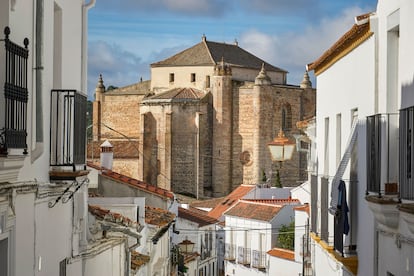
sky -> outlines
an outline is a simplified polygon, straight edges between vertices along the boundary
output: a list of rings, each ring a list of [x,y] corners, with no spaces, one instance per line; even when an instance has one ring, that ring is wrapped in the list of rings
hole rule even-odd
[[[288,83],[298,85],[302,80],[306,64],[313,62],[353,25],[355,16],[376,10],[377,0],[159,0],[155,1],[145,0],[97,0],[95,6],[89,11],[88,32],[88,95],[91,100],[100,74],[103,74],[104,84],[120,87],[138,82],[141,77],[144,81],[150,79],[150,64],[167,58],[200,42],[204,34],[209,41],[222,42],[232,44],[237,40],[239,46],[269,63],[288,71]]]

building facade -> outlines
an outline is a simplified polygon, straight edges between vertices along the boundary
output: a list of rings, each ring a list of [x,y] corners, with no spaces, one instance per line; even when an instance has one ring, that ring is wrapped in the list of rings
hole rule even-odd
[[[287,72],[269,64],[242,49],[237,45],[212,42],[203,37],[201,42],[169,58],[151,65],[151,80],[117,90],[105,91],[102,84],[97,85],[94,116],[95,139],[99,141],[106,139],[118,140],[138,143],[138,155],[129,158],[128,162],[138,159],[131,171],[137,170],[138,178],[157,186],[198,198],[206,196],[216,197],[226,195],[241,183],[250,184],[260,183],[264,177],[271,180],[278,164],[273,164],[266,144],[274,139],[281,128],[285,132],[286,136],[294,140],[293,134],[302,134],[296,126],[296,122],[315,115],[315,92],[306,73],[301,86],[289,85],[286,81]],[[287,186],[295,186],[306,178],[306,155],[296,151],[291,161],[285,162],[281,173],[282,183]],[[116,139],[103,130],[105,125],[126,135],[118,135]],[[116,166],[117,155],[115,147],[114,171],[121,168]],[[127,161],[120,156],[117,160],[125,165]]]
[[[412,204],[414,199],[411,187],[412,153],[412,139],[411,130],[413,126],[413,69],[410,65],[414,55],[409,50],[413,45],[412,31],[409,27],[412,23],[412,12],[414,7],[412,1],[393,1],[379,0],[376,12],[356,17],[356,24],[325,53],[308,67],[316,73],[318,83],[317,114],[317,130],[318,174],[311,177],[311,231],[312,243],[315,249],[312,258],[312,266],[314,275],[409,275],[413,274],[413,234],[412,230],[413,220]],[[342,105],[330,106],[326,103],[337,101]]]

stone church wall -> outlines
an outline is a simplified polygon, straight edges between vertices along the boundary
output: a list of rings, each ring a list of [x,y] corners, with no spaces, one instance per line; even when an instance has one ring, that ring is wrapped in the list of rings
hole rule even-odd
[[[117,131],[118,132],[113,131],[106,127],[101,125],[101,132],[102,140],[109,139],[117,139],[115,138],[126,139],[120,133],[131,139],[135,139],[139,138],[139,133],[140,117],[136,114],[139,114],[139,103],[142,99],[144,95],[133,95],[111,96],[105,96],[105,94],[101,103],[101,119],[103,123]]]

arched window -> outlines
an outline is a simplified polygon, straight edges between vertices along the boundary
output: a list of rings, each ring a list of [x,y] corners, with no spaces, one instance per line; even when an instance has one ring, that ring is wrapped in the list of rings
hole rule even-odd
[[[281,111],[281,126],[283,131],[290,131],[292,127],[292,115],[291,108],[290,104],[286,103],[282,106]]]

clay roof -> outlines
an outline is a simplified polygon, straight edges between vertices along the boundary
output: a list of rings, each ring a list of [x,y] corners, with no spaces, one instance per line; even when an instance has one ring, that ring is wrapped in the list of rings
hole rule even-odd
[[[218,221],[217,220],[213,218],[194,211],[190,209],[187,209],[179,207],[178,210],[178,217],[191,221],[196,223],[201,227],[212,224],[218,223]]]
[[[131,268],[132,270],[136,270],[150,261],[150,256],[144,255],[139,253],[135,251],[131,251]]]
[[[131,227],[135,227],[139,225],[139,223],[128,218],[118,213],[112,212],[109,210],[96,205],[88,205],[88,211],[98,219],[101,220],[107,221],[118,224],[124,226]]]
[[[310,214],[310,209],[309,204],[306,203],[306,204],[299,206],[293,208],[294,210],[306,212],[309,216]]]
[[[150,92],[151,81],[149,80],[146,81],[144,81],[133,84],[115,89],[106,91],[104,93],[105,96],[128,95],[144,95]]]
[[[173,56],[161,61],[151,64],[151,67],[170,66],[213,66],[219,63],[223,58],[226,63],[232,66],[242,67],[256,69],[260,70],[264,62],[265,66],[265,69],[269,71],[281,71],[286,72],[286,71],[270,64],[248,52],[238,46],[239,45],[231,44],[221,43],[204,40],[199,43]]]
[[[269,254],[271,256],[279,258],[281,258],[289,260],[294,260],[295,258],[294,253],[295,252],[290,250],[281,248],[274,248],[270,250],[266,253]]]
[[[295,205],[300,204],[300,201],[298,199],[294,199],[289,198],[285,199],[245,199],[241,200],[244,201],[256,203],[262,203],[278,205]]]
[[[218,219],[222,216],[224,212],[237,203],[239,199],[243,198],[243,197],[257,186],[253,185],[243,185],[243,184],[239,186],[228,195],[214,208],[208,213],[208,216]]]
[[[283,206],[278,205],[260,204],[243,201],[239,201],[236,205],[223,214],[229,216],[239,217],[249,219],[251,219],[268,222],[272,220],[283,207]]]
[[[165,189],[160,188],[146,183],[136,179],[117,173],[110,170],[103,170],[102,173],[103,176],[110,178],[117,181],[122,184],[125,184],[130,186],[156,195],[160,197],[172,199],[174,199],[174,194],[171,192]]]
[[[191,208],[192,207],[207,208],[213,208],[215,207],[223,201],[224,197],[219,197],[221,198],[215,198],[204,200],[198,201],[194,201],[190,203]]]
[[[356,17],[357,23],[353,25],[351,29],[347,32],[316,60],[312,63],[308,64],[308,70],[314,70],[316,75],[321,73],[328,68],[338,60],[350,52],[357,47],[367,39],[373,34],[370,30],[369,14],[365,14],[358,17]]]
[[[166,99],[173,100],[198,100],[205,96],[205,94],[200,90],[199,90],[192,88],[174,88],[172,89],[167,91],[150,97],[143,100],[143,102],[150,100],[152,101],[155,100],[168,100]]]
[[[148,206],[145,206],[145,222],[148,224],[155,225],[161,227],[170,224],[175,218],[175,214],[160,208]]]

